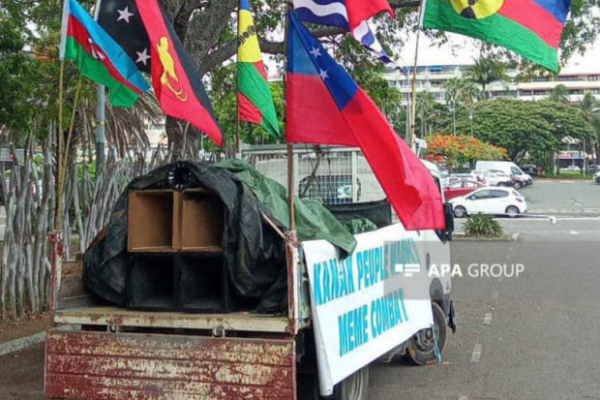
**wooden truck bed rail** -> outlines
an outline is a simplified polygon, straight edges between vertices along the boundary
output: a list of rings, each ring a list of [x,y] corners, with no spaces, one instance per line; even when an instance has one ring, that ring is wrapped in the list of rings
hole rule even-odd
[[[244,312],[239,312],[223,314],[199,314],[176,312],[152,312],[136,311],[112,307],[87,307],[75,309],[64,310],[55,312],[54,321],[57,324],[86,325],[120,327],[163,328],[207,330],[223,333],[230,331],[255,332],[292,333],[293,327],[290,326],[290,319],[286,316],[263,315]]]

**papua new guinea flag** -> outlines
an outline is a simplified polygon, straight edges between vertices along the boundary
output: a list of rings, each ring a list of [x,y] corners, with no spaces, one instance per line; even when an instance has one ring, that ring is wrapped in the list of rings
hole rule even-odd
[[[240,120],[263,126],[271,136],[280,137],[278,121],[263,62],[252,14],[249,0],[239,0],[238,29],[238,116]]]
[[[407,229],[415,230],[426,229],[445,229],[445,222],[441,195],[428,170],[408,146],[395,132],[382,113],[368,96],[338,64],[331,58],[323,47],[302,24],[293,11],[290,15],[290,29],[287,42],[288,60],[286,84],[287,104],[287,133],[289,142],[354,146],[360,147],[399,218]]]
[[[182,44],[157,0],[136,0],[136,5],[149,38],[152,82],[156,96],[163,111],[172,117],[187,121],[192,125],[209,136],[217,145],[222,146],[222,134],[214,116],[211,104],[205,90],[204,86]]]
[[[422,23],[423,28],[432,28],[454,32],[480,39],[493,44],[505,47],[538,64],[555,72],[559,71],[558,58],[558,50],[564,25],[569,11],[570,0],[426,0]]]
[[[60,50],[60,59],[75,61],[82,75],[108,88],[110,103],[116,107],[132,107],[139,96],[150,88],[133,62],[123,50],[92,18],[76,0],[66,0],[63,9],[62,32]]]

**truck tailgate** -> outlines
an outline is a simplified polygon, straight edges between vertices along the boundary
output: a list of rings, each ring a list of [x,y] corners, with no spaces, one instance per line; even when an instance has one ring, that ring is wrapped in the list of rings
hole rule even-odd
[[[296,400],[296,382],[295,344],[292,338],[277,339],[219,338],[179,335],[91,332],[78,331],[70,332],[52,330],[48,333],[46,343],[45,395],[52,398],[100,399],[201,399],[205,400],[250,399]]]

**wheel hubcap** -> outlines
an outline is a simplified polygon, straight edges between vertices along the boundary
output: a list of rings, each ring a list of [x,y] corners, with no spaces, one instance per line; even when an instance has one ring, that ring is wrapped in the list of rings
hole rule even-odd
[[[439,329],[436,323],[433,328],[424,329],[418,332],[413,339],[415,345],[419,351],[426,352],[432,351],[434,347],[435,343],[435,337],[439,335]],[[435,335],[433,334],[435,329]]]

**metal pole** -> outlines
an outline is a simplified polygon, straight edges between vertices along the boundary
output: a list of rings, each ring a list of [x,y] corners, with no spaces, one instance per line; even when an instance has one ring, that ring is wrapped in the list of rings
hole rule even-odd
[[[414,62],[413,71],[412,89],[411,98],[411,108],[410,131],[410,135],[409,144],[412,149],[415,149],[415,134],[416,112],[416,101],[417,79],[418,58],[419,48],[420,30],[418,30],[417,33]]]
[[[453,136],[455,137],[457,136],[456,129],[456,102],[455,95],[453,95],[452,98],[453,124]]]
[[[473,128],[473,120],[474,108],[472,108],[468,111],[470,111],[470,119],[471,131],[471,135],[472,139],[474,137]]]
[[[410,92],[406,92],[406,126],[405,139],[410,145],[410,128],[411,122],[410,116],[411,118],[410,111],[411,110],[410,103],[411,105],[410,98]],[[410,87],[410,80],[408,75],[407,74],[406,79],[407,87]]]
[[[586,151],[586,141],[584,136],[583,139],[583,164],[582,162],[583,178],[587,177],[586,176],[586,164],[587,160]]]
[[[106,105],[105,85],[98,85],[97,90],[97,123],[98,123],[96,135],[96,171],[100,170],[104,163],[105,157],[105,133],[106,119],[105,115]]]

